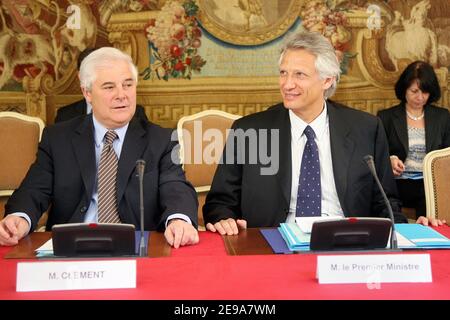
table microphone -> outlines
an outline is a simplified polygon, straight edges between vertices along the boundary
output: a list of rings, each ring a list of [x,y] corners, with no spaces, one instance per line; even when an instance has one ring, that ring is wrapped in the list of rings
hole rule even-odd
[[[136,161],[136,168],[137,176],[139,180],[139,188],[140,210],[140,234],[139,253],[139,257],[143,257],[147,256],[147,250],[145,241],[144,230],[144,214],[143,191],[143,178],[145,166],[145,161],[141,159],[140,159]]]
[[[380,191],[384,199],[386,207],[387,207],[392,224],[392,229],[390,241],[391,241],[390,245],[391,249],[398,249],[394,218],[393,211],[390,203],[381,184],[376,172],[376,170],[373,158],[371,155],[367,155],[363,157],[366,163],[377,184]]]

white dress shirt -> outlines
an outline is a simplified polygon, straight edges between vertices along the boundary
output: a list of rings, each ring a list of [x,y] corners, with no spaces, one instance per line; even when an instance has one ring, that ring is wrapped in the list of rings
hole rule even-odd
[[[329,124],[326,102],[324,102],[324,108],[320,115],[309,124],[304,121],[294,114],[292,110],[289,110],[289,114],[291,127],[291,148],[292,170],[292,175],[291,196],[288,216],[286,222],[294,222],[296,214],[297,195],[301,165],[301,161],[304,149],[307,139],[303,132],[308,124],[314,131],[316,136],[315,141],[318,147],[319,153],[320,169],[321,191],[321,201],[322,215],[331,216],[337,216],[344,217],[343,212],[338,197],[334,177],[332,163]]]

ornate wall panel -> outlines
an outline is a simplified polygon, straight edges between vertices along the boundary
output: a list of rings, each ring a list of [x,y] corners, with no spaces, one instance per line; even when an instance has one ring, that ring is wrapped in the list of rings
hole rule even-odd
[[[25,102],[25,108],[16,109],[27,114],[40,117],[45,121],[52,122],[55,109],[54,96],[79,94],[79,86],[73,84],[76,80],[76,61],[79,53],[88,47],[107,44],[105,30],[98,22],[100,13],[98,3],[91,0],[1,0],[0,5],[0,86],[0,110],[8,110],[9,104],[7,97],[19,95],[21,100]]]

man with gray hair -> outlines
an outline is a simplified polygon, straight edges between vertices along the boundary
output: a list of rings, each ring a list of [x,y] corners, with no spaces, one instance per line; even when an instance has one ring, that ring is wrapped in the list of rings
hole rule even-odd
[[[171,153],[177,143],[171,141],[171,130],[162,128],[141,118],[133,117],[136,109],[136,91],[138,72],[130,56],[115,48],[105,47],[94,51],[82,61],[79,76],[84,97],[92,106],[92,114],[59,123],[44,130],[38,151],[37,158],[19,187],[13,194],[5,207],[7,216],[0,222],[0,245],[14,245],[31,230],[35,228],[40,217],[51,205],[48,217],[47,230],[56,224],[88,222],[127,223],[140,227],[139,183],[136,174],[136,161],[141,158],[147,163],[143,174],[144,196],[144,230],[164,230],[167,241],[177,249],[181,245],[194,244],[199,241],[197,229],[197,200],[195,190],[186,180],[181,166],[172,162]]]
[[[284,222],[293,222],[296,217],[317,216],[353,216],[390,217],[383,198],[363,158],[367,155],[373,156],[380,180],[391,202],[395,215],[396,222],[406,222],[406,218],[400,213],[400,202],[396,198],[396,190],[390,166],[387,140],[380,120],[373,115],[343,106],[327,99],[334,93],[340,74],[340,66],[333,47],[327,39],[318,33],[302,32],[290,37],[282,48],[279,63],[279,85],[283,102],[264,111],[241,118],[233,123],[233,130],[256,130],[260,133],[265,131],[271,152],[279,152],[279,171],[271,175],[261,174],[264,163],[249,163],[244,160],[252,149],[247,141],[236,141],[236,136],[231,135],[224,150],[222,162],[218,167],[203,209],[204,218],[208,230],[230,235],[237,234],[240,228],[253,227],[275,227]],[[279,142],[274,144],[270,138],[276,131]]]
[[[67,105],[63,106],[57,109],[56,117],[54,121],[55,123],[68,120],[78,116],[82,116],[91,113],[92,109],[91,104],[90,106],[84,98]],[[77,61],[77,69],[79,74],[82,61],[91,53],[98,48],[88,47],[79,54]],[[134,116],[140,117],[147,120],[144,108],[140,105],[136,105],[136,111]]]

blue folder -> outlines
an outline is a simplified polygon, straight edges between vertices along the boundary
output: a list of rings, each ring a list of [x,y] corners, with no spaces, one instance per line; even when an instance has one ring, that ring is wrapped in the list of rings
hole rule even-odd
[[[279,232],[277,228],[273,228],[269,229],[261,229],[260,231],[264,237],[271,247],[274,253],[279,254],[289,254],[293,252],[287,247],[285,240],[282,237],[280,232]]]
[[[414,247],[407,247],[410,248],[432,249],[435,248],[450,248],[450,241],[449,239],[430,227],[417,224],[395,224],[396,231],[406,238],[416,246]]]

